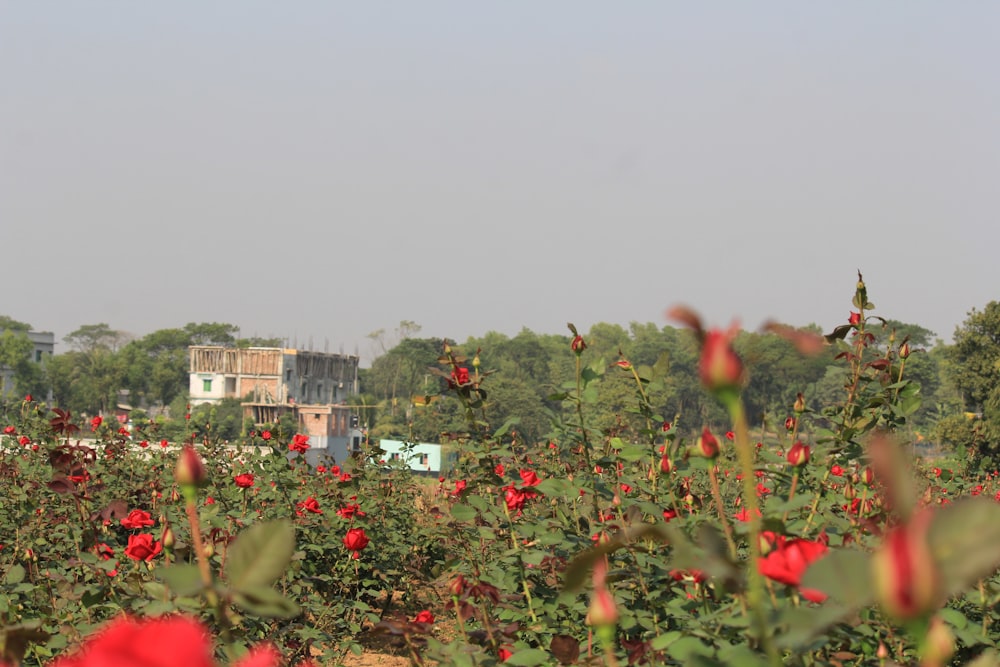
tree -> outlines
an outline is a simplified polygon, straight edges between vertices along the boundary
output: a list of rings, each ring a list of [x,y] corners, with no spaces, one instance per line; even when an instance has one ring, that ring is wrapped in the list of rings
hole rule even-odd
[[[7,315],[0,315],[0,331],[7,331],[22,332],[26,333],[32,329],[31,325],[27,323],[15,320]]]
[[[940,432],[941,437],[961,446],[975,447],[978,454],[993,464],[997,458],[997,445],[1000,434],[1000,302],[992,301],[982,311],[972,310],[963,324],[956,329],[953,345],[947,351],[947,375],[962,397],[966,410],[972,419],[981,421],[976,430],[978,442],[970,442],[958,432]]]

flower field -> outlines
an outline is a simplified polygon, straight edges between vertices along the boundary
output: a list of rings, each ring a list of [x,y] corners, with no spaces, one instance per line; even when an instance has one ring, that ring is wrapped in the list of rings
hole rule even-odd
[[[462,404],[468,429],[454,435],[459,458],[440,480],[419,476],[369,442],[355,459],[306,464],[306,436],[262,429],[228,445],[209,436],[175,445],[152,438],[143,445],[28,398],[2,430],[0,463],[0,663],[65,667],[148,665],[326,666],[340,664],[373,636],[416,664],[477,665],[900,665],[998,664],[1000,477],[966,469],[961,458],[920,461],[897,435],[920,401],[905,372],[908,344],[879,346],[867,328],[877,326],[864,282],[858,281],[851,314],[826,337],[778,329],[805,354],[837,345],[849,379],[841,403],[816,409],[800,394],[778,430],[752,426],[742,403],[748,369],[730,345],[735,332],[705,328],[692,310],[674,309],[671,316],[689,327],[701,346],[700,380],[727,411],[728,429],[710,429],[694,415],[657,415],[646,398],[647,369],[589,357],[587,340],[572,330],[573,378],[551,398],[569,408],[553,415],[552,435],[544,442],[524,442],[513,422],[493,426],[482,416],[490,388],[489,350],[464,351],[443,345],[438,369]],[[597,384],[610,372],[631,377],[636,391],[628,411],[646,424],[636,440],[588,427]]]

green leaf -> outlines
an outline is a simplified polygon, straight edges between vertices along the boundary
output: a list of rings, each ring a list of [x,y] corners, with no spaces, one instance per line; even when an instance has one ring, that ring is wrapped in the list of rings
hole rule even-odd
[[[188,596],[195,595],[202,591],[204,587],[198,567],[193,564],[177,564],[155,570],[158,577],[176,596]]]
[[[668,647],[668,653],[674,658],[687,665],[695,656],[711,656],[714,652],[712,648],[706,645],[700,640],[694,637],[682,637]]]
[[[551,657],[548,652],[540,649],[529,648],[518,650],[503,663],[509,665],[527,667],[532,667],[549,662]]]
[[[236,592],[234,596],[234,602],[243,609],[259,616],[275,618],[291,618],[296,616],[302,611],[295,603],[270,587],[262,586],[251,590],[244,590]]]
[[[459,521],[471,521],[475,519],[478,513],[476,509],[466,504],[457,503],[451,509],[451,514],[453,518]]]
[[[24,567],[19,564],[13,564],[5,576],[5,583],[13,585],[21,583],[24,580],[26,572]]]
[[[295,529],[287,519],[256,524],[239,534],[228,550],[225,574],[231,588],[240,592],[251,590],[270,585],[282,577],[290,562],[295,548]]]
[[[874,597],[874,587],[871,578],[870,554],[861,551],[848,549],[832,550],[810,566],[802,577],[801,587],[816,589],[852,608],[857,608],[870,604]]]
[[[942,575],[943,594],[948,597],[958,594],[971,584],[993,572],[1000,563],[1000,504],[982,497],[976,497],[956,501],[936,511],[929,530],[928,539],[932,553]]]

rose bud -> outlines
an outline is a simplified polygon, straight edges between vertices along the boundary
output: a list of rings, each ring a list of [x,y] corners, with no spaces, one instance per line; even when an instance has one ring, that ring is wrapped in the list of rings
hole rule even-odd
[[[788,450],[786,458],[789,464],[796,467],[803,466],[808,463],[810,456],[810,447],[800,442],[797,442]]]
[[[177,464],[175,471],[175,479],[180,485],[199,486],[203,484],[207,481],[207,474],[205,466],[201,458],[191,445],[185,445]]]
[[[908,523],[894,528],[886,536],[883,544],[872,558],[873,575],[878,599],[885,612],[892,617],[902,621],[925,617],[940,605],[940,578],[927,537],[932,517],[931,511],[923,510],[914,514]]]
[[[716,329],[707,332],[704,341],[699,366],[699,372],[703,384],[712,391],[738,390],[742,385],[744,377],[744,368],[741,360],[732,347],[732,341],[737,331],[734,327],[727,332]]]
[[[697,457],[713,459],[717,457],[720,451],[719,444],[717,440],[706,427],[703,431],[703,434],[698,438],[694,447],[690,450],[690,454]]]

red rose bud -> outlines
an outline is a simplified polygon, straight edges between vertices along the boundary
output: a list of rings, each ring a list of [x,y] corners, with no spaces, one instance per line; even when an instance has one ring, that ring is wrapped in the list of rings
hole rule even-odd
[[[587,346],[582,336],[576,335],[573,339],[571,343],[571,350],[578,355],[582,353],[587,347]]]
[[[884,542],[872,559],[873,574],[878,600],[886,613],[899,620],[909,620],[924,617],[934,611],[940,604],[940,579],[927,537],[932,517],[931,511],[923,510],[914,514],[908,523],[895,528],[886,535]]]
[[[704,428],[703,433],[697,440],[691,454],[695,456],[712,459],[716,458],[719,454],[720,450],[718,441],[707,428]]]
[[[796,442],[789,450],[786,457],[789,464],[796,467],[803,466],[808,463],[810,456],[810,447],[800,442]]]
[[[449,591],[454,597],[459,597],[466,591],[467,583],[462,574],[458,574],[449,584]]]
[[[727,332],[716,329],[707,332],[704,342],[699,367],[699,371],[702,382],[709,390],[714,391],[739,389],[743,381],[743,363],[735,352],[731,344],[736,332],[736,328],[732,328]]]
[[[849,324],[852,326],[858,326],[861,322],[861,313],[852,311],[849,317]]]
[[[870,467],[866,467],[863,472],[862,480],[866,486],[870,487],[874,484],[875,480],[875,475],[873,471]]]
[[[185,445],[178,460],[175,470],[175,480],[183,486],[199,486],[203,484],[207,481],[207,474],[205,466],[201,458],[191,445]]]
[[[931,666],[944,665],[948,664],[956,649],[954,635],[948,627],[939,616],[935,616],[930,622],[925,640],[923,643],[924,651],[921,664]]]
[[[908,342],[904,342],[900,347],[898,352],[899,358],[905,360],[910,356],[911,351]]]
[[[805,411],[805,402],[804,397],[802,393],[798,393],[793,408],[795,412],[800,414]]]
[[[673,464],[670,458],[665,454],[661,458],[659,467],[661,473],[665,474],[669,474],[673,469]]]

